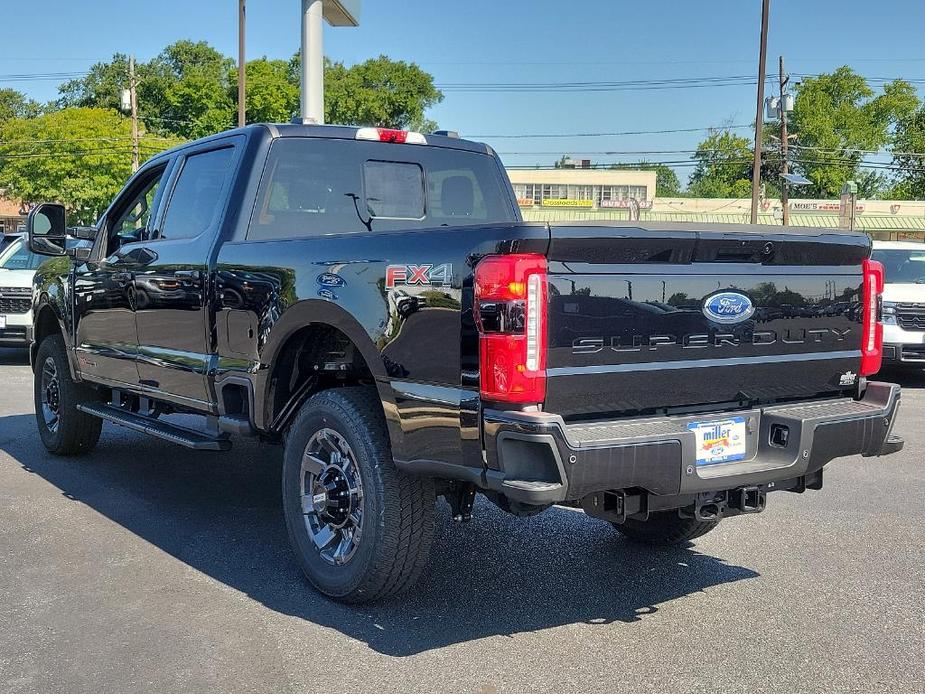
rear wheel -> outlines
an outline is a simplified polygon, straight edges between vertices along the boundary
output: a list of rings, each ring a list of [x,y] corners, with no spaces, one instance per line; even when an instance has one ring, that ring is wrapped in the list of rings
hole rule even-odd
[[[675,511],[665,511],[651,514],[648,520],[644,521],[628,519],[623,524],[613,523],[614,527],[629,540],[640,543],[658,545],[676,545],[683,544],[702,536],[711,531],[718,525],[719,521],[700,521],[690,518],[683,518]]]
[[[302,570],[319,591],[338,600],[357,603],[384,598],[399,593],[412,585],[426,565],[433,537],[435,496],[432,480],[403,475],[393,464],[378,396],[373,388],[347,388],[322,391],[306,401],[286,435],[283,480],[283,505],[290,540]]]
[[[95,394],[92,388],[71,379],[63,337],[57,334],[43,339],[37,351],[34,379],[34,402],[36,419],[41,440],[48,451],[57,455],[70,455],[88,452],[96,446],[101,432],[102,420],[78,410],[76,404],[94,399]]]

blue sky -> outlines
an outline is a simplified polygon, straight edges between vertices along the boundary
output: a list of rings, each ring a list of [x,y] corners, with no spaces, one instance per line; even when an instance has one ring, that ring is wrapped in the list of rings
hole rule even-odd
[[[437,84],[501,82],[589,82],[740,76],[755,74],[757,64],[760,0],[587,0],[583,2],[472,0],[464,2],[364,0],[361,26],[355,29],[325,28],[325,54],[349,64],[383,53],[393,58],[416,61],[433,74]],[[12,0],[0,55],[0,75],[78,71],[117,52],[132,53],[146,61],[168,43],[183,38],[207,41],[230,56],[236,54],[237,0],[93,0],[87,3],[70,0]],[[450,91],[430,115],[444,127],[458,130],[465,136],[544,133],[617,132],[746,124],[754,119],[755,97],[753,84],[699,89],[565,93],[470,93]],[[846,63],[870,77],[925,78],[925,51],[921,51],[925,3],[909,0],[873,3],[856,0],[772,0],[769,69],[776,74],[778,55],[784,54],[791,73],[818,73]],[[567,139],[487,139],[510,164],[549,164],[561,153],[587,154],[596,161],[635,160],[636,155],[605,155],[597,153],[694,149],[703,132]],[[287,58],[299,47],[299,0],[248,0],[248,55]],[[0,85],[18,88],[43,101],[56,97],[56,81],[4,82]],[[688,155],[650,155],[649,160],[675,160]]]

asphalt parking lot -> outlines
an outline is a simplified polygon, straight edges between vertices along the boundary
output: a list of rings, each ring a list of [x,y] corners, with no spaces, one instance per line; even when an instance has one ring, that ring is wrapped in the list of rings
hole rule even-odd
[[[908,440],[904,452],[882,460],[847,459],[831,464],[822,492],[771,495],[765,514],[732,519],[686,549],[644,550],[625,543],[607,524],[561,508],[528,520],[513,519],[482,502],[469,526],[453,526],[441,504],[438,538],[429,572],[411,595],[383,605],[348,608],[323,600],[305,583],[289,553],[278,501],[280,451],[270,446],[243,443],[227,455],[195,453],[107,425],[98,450],[82,459],[52,459],[39,445],[32,416],[31,377],[24,351],[0,351],[0,692],[333,692],[659,691],[922,692],[925,661],[925,478],[925,374],[886,374],[907,386],[898,431]]]

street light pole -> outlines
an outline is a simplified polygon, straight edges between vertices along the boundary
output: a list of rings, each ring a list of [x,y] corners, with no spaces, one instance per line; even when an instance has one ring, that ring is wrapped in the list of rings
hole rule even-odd
[[[245,125],[246,119],[246,74],[245,51],[245,25],[246,17],[245,0],[239,0],[238,72],[238,126],[241,127]]]
[[[131,125],[132,155],[131,169],[133,173],[137,171],[140,165],[139,148],[139,129],[138,116],[137,89],[135,71],[135,59],[133,54],[129,58],[129,84]]]
[[[770,0],[763,0],[762,7],[762,17],[757,95],[757,103],[755,127],[755,142],[752,184],[751,223],[757,225],[758,217],[758,202],[760,190],[761,153],[762,147],[763,113],[765,94],[766,66],[769,14]]]
[[[312,121],[319,124],[324,123],[323,47],[323,0],[302,0],[301,45],[301,99],[300,116],[303,121]]]

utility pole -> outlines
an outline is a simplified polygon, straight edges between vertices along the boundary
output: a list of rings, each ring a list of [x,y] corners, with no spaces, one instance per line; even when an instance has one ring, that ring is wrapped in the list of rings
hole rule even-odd
[[[770,0],[762,0],[762,17],[757,94],[757,108],[755,126],[755,140],[752,187],[751,224],[757,224],[758,218],[758,203],[760,191],[760,181],[763,120],[763,114],[765,94],[766,66],[769,14]]]
[[[789,226],[789,183],[786,176],[789,172],[788,151],[789,147],[788,132],[788,110],[786,100],[786,89],[789,82],[789,76],[785,75],[784,64],[784,56],[779,57],[779,90],[780,137],[781,173],[782,173],[781,186],[782,220],[783,226]]]
[[[245,0],[239,0],[238,65],[238,127],[244,127],[246,118],[246,93],[245,89],[246,83],[245,42],[245,23],[246,17]]]
[[[132,173],[136,172],[139,167],[139,134],[136,85],[135,68],[135,60],[133,54],[129,59],[129,85],[130,103],[132,147]]]

